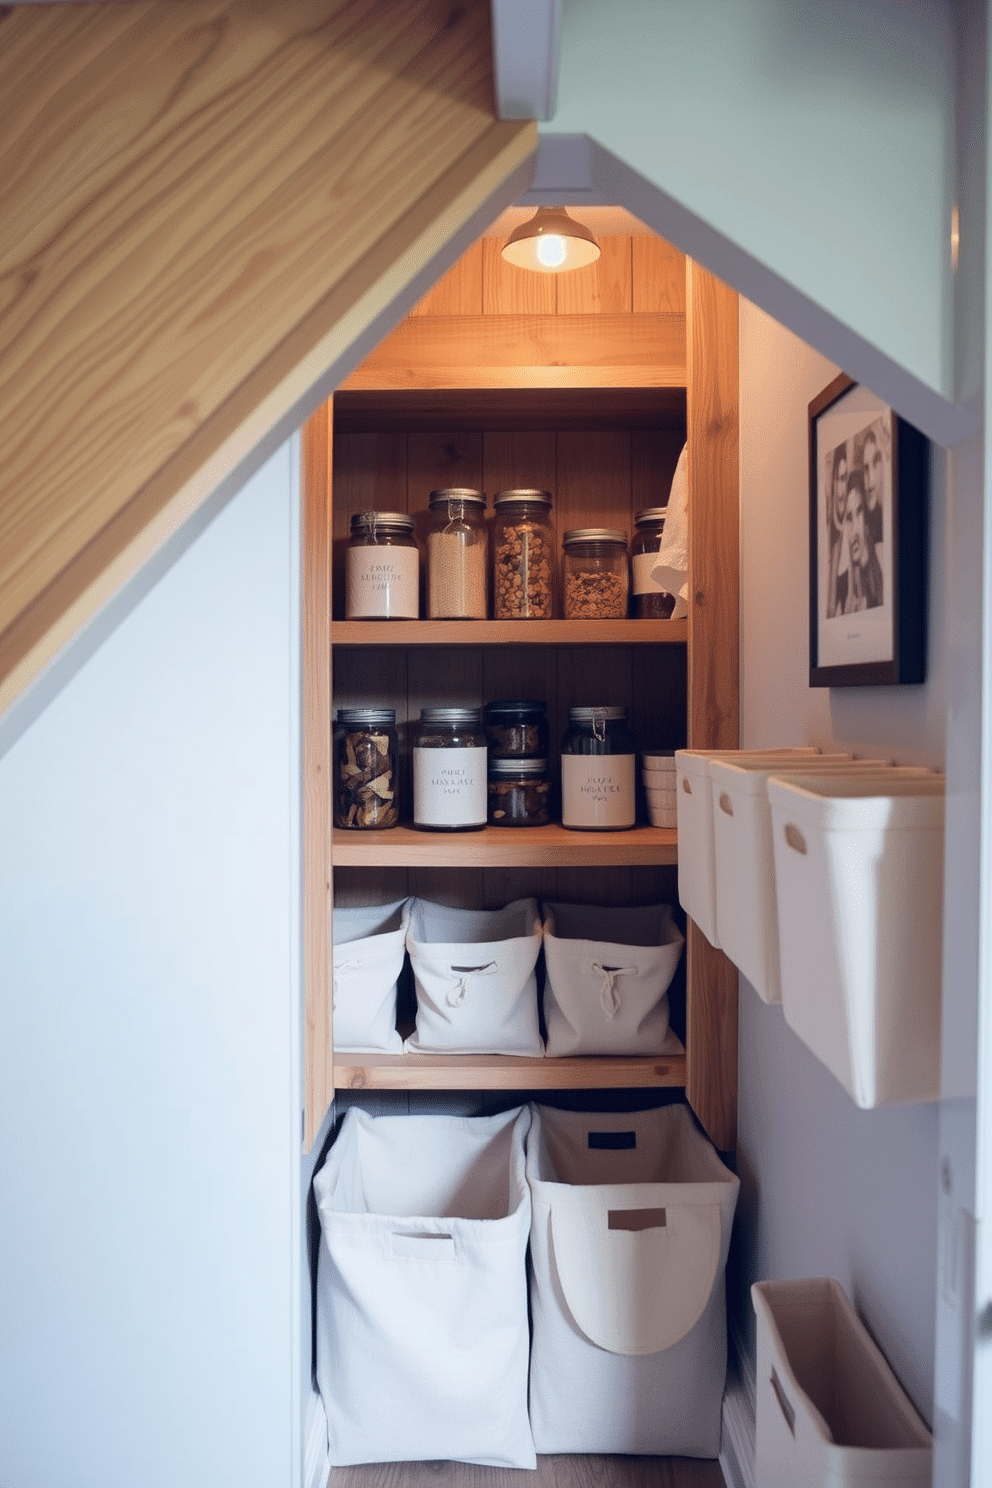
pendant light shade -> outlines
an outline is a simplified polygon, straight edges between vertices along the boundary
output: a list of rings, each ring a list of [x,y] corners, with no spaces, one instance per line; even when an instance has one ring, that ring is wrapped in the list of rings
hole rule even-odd
[[[514,230],[502,250],[502,258],[517,267],[548,273],[562,272],[587,266],[600,257],[600,248],[590,230],[574,219],[561,207],[539,207],[533,217]]]

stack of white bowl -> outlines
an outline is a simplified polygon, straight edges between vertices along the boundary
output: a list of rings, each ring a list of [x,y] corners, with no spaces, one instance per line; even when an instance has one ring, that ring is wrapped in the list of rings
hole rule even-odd
[[[642,753],[642,776],[644,785],[650,822],[653,826],[675,830],[676,826],[676,771],[674,751],[647,750]]]

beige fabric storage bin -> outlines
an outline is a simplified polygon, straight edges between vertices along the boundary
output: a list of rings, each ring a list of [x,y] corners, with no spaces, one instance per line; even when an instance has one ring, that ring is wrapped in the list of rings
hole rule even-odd
[[[347,1052],[402,1052],[402,1039],[396,1027],[397,983],[405,958],[405,942],[411,900],[403,899],[382,905],[334,908],[332,921],[333,1027],[335,1049]]]
[[[883,781],[844,776],[795,776],[767,781],[772,814],[783,1011],[787,1022],[861,1107],[940,1098],[940,1078],[944,793],[943,775],[889,772]]]
[[[326,1415],[330,1464],[448,1459],[532,1470],[536,1465],[527,1407],[529,1345],[526,1260],[531,1208],[524,1166],[524,1141],[531,1113],[521,1107],[494,1117],[373,1116],[352,1107],[312,1184],[322,1228],[317,1270],[316,1368]]]
[[[846,1485],[886,1485],[901,1488],[932,1483],[932,1437],[850,1304],[840,1284],[829,1278],[755,1283],[751,1290],[757,1321],[756,1475],[758,1488],[842,1488]]]
[[[735,750],[723,751],[679,750],[675,751],[676,773],[676,815],[678,846],[678,882],[680,903],[714,947],[719,947],[716,904],[712,799],[709,781],[709,764],[712,759],[766,758],[771,760],[815,757],[819,751],[814,748],[785,748],[780,750],[748,751]]]
[[[544,1009],[547,1035],[546,1053],[550,1056],[662,1054],[669,1036],[668,989],[681,957],[684,939],[669,905],[631,906],[604,906],[548,903],[543,906],[543,942],[545,957]]]
[[[713,759],[709,768],[714,842],[714,883],[721,948],[752,984],[765,1003],[781,1003],[779,951],[771,817],[767,786],[769,776],[783,773],[781,761]],[[893,766],[889,760],[854,760],[848,755],[817,755],[815,765],[817,773],[854,773],[860,776]]]
[[[696,1125],[687,1106],[673,1105],[635,1113],[579,1113],[535,1105],[527,1145],[527,1171],[533,1202],[530,1287],[532,1318],[530,1413],[536,1451],[543,1453],[658,1454],[711,1457],[718,1455],[726,1364],[725,1268],[739,1184]]]

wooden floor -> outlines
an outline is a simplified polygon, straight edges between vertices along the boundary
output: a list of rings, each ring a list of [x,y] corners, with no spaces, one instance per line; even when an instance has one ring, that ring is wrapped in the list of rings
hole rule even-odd
[[[448,1462],[374,1464],[332,1469],[327,1488],[724,1488],[724,1480],[717,1461],[676,1458],[621,1456],[564,1455],[539,1457],[536,1474],[512,1469]]]

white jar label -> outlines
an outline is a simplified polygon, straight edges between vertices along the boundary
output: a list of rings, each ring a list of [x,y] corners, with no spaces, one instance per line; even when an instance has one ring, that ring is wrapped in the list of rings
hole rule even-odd
[[[651,578],[652,569],[658,564],[658,552],[634,554],[632,558],[632,586],[634,595],[667,592],[662,584]]]
[[[632,827],[635,821],[635,755],[588,756],[563,754],[561,758],[563,822],[565,827],[595,829],[620,829]]]
[[[413,748],[413,763],[414,824],[422,826],[483,826],[487,818],[487,747],[432,748]]]
[[[349,549],[346,562],[346,618],[351,619],[374,618],[419,618],[419,554],[417,549],[391,546],[369,546]]]

